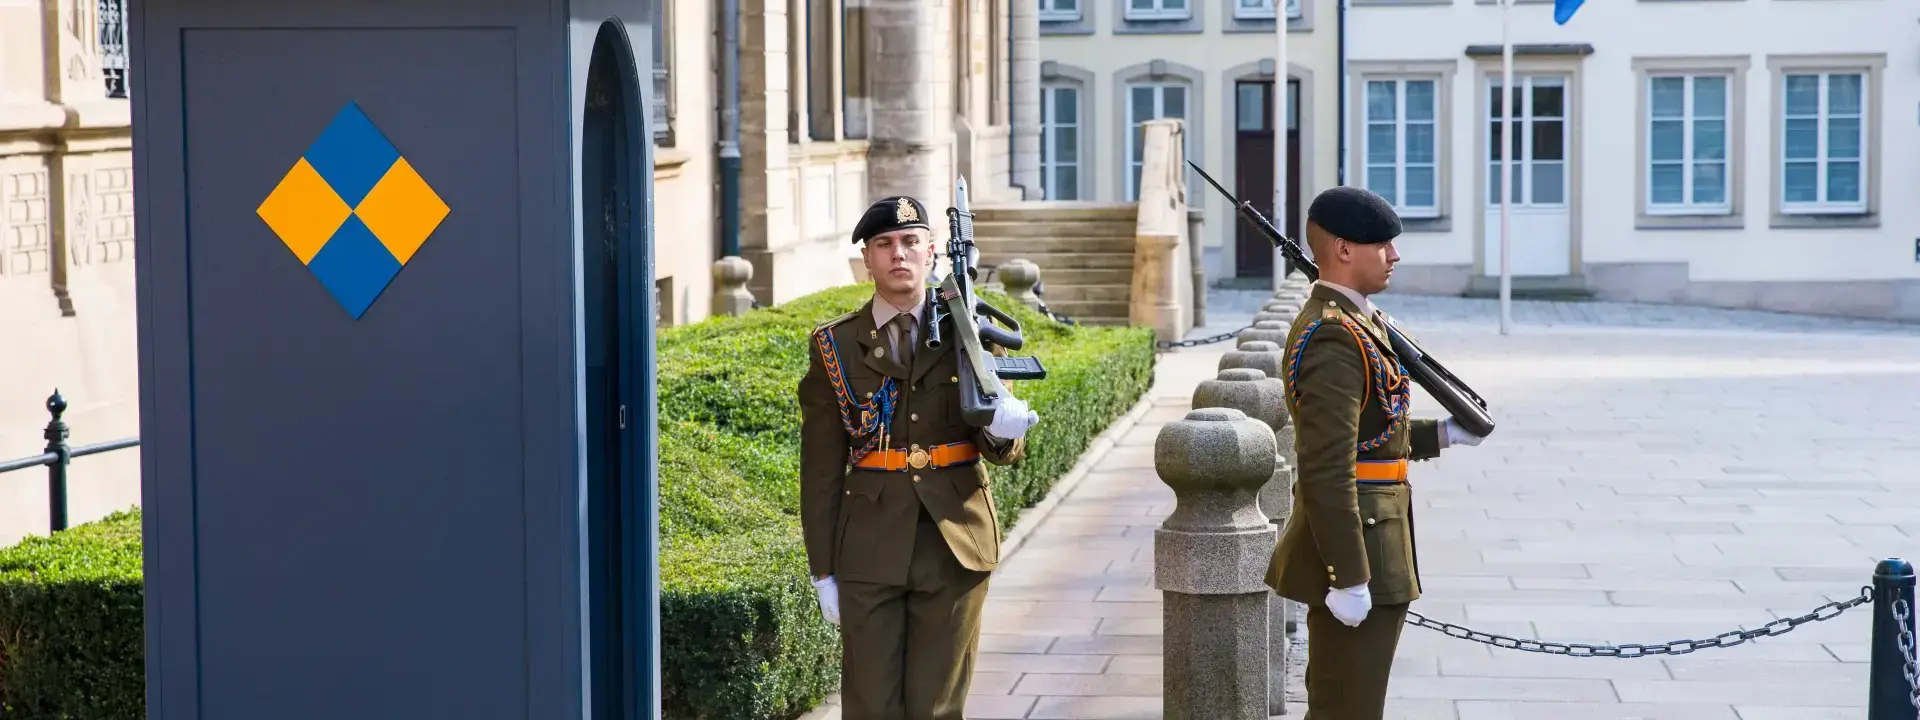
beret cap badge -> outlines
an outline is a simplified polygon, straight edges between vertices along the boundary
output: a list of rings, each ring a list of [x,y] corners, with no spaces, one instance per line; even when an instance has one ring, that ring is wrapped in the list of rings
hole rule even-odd
[[[895,216],[896,223],[909,223],[916,222],[920,220],[917,210],[910,199],[906,197],[900,197],[896,203]]]

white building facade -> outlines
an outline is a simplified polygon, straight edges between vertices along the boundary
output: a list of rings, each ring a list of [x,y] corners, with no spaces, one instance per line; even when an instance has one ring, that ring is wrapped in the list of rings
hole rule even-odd
[[[1920,129],[1920,6],[1898,0],[1589,0],[1566,26],[1555,25],[1550,1],[1523,1],[1511,8],[1515,102],[1508,259],[1516,295],[1586,295],[1609,300],[1679,303],[1920,320]],[[1394,292],[1497,295],[1501,273],[1497,88],[1501,81],[1501,8],[1488,0],[1349,0],[1349,183],[1373,188],[1396,203],[1406,227]]]
[[[1338,183],[1340,86],[1337,53],[1340,0],[1278,0],[1249,0],[1039,0],[1042,126],[1042,184],[1048,201],[1120,203],[1135,202],[1140,159],[1139,123],[1160,118],[1184,119],[1185,153],[1231,192],[1254,203],[1271,218],[1276,175],[1275,142],[1289,143],[1287,222],[1272,218],[1284,231],[1297,236],[1305,200]],[[1253,286],[1267,286],[1274,275],[1272,243],[1237,219],[1234,209],[1196,174],[1189,173],[1189,205],[1202,213],[1201,241],[1208,280],[1240,279]],[[1279,117],[1275,82],[1278,14],[1286,15],[1289,47],[1285,89],[1291,96],[1288,117]]]

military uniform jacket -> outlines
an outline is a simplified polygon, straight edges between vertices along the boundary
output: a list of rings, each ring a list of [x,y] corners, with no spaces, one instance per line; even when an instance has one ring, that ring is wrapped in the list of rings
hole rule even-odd
[[[871,302],[816,329],[809,338],[809,370],[798,385],[801,425],[800,501],[805,546],[812,575],[835,575],[838,580],[905,585],[922,506],[934,520],[962,567],[989,572],[998,566],[1001,535],[985,463],[1006,466],[1025,456],[1025,438],[1002,440],[965,424],[960,415],[955,331],[951,319],[943,322],[942,335],[949,340],[933,350],[915,342],[912,367],[903,366],[887,352],[888,336],[875,328]],[[888,471],[851,467],[860,456],[883,449],[910,450],[971,441],[980,459],[964,465]]]
[[[1265,581],[1277,594],[1303,603],[1322,604],[1330,587],[1346,588],[1367,582],[1374,604],[1386,605],[1411,602],[1420,596],[1412,520],[1411,487],[1407,482],[1358,482],[1356,464],[1369,464],[1368,471],[1391,467],[1394,463],[1431,459],[1440,453],[1438,421],[1409,419],[1411,383],[1389,345],[1382,318],[1365,316],[1345,295],[1332,288],[1316,285],[1292,325],[1284,352],[1289,408],[1295,430],[1298,465],[1291,513],[1277,546]]]

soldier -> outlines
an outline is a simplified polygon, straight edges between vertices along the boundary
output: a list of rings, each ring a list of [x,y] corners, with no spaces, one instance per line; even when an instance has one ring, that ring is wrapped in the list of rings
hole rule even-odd
[[[1321,275],[1292,325],[1285,350],[1289,410],[1295,426],[1298,465],[1292,512],[1278,543],[1265,581],[1277,594],[1308,605],[1308,720],[1381,720],[1390,670],[1409,604],[1420,596],[1408,471],[1408,462],[1432,459],[1452,444],[1478,445],[1481,440],[1452,421],[1410,418],[1411,383],[1388,341],[1384,317],[1367,298],[1386,289],[1398,255],[1392,242],[1402,229],[1393,207],[1377,194],[1344,185],[1321,193],[1309,206],[1306,235]]]
[[[988,428],[969,427],[960,417],[956,339],[949,319],[940,347],[929,349],[917,341],[930,297],[927,281],[937,256],[925,207],[912,197],[896,196],[873,203],[853,230],[875,289],[874,297],[858,309],[818,326],[811,335],[810,368],[797,389],[802,415],[800,484],[805,547],[823,615],[840,627],[843,644],[842,716],[848,720],[961,720],[971,679],[988,579],[999,561],[1000,530],[988,474],[980,461],[1004,466],[1021,460],[1026,452],[1024,433],[1039,419],[1020,399],[1005,397]]]

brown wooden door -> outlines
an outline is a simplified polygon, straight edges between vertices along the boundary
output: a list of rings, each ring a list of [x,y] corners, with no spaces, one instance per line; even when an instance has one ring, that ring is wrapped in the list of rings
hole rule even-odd
[[[1248,200],[1269,219],[1273,219],[1275,112],[1272,81],[1244,81],[1236,84],[1235,195],[1244,200]],[[1298,130],[1298,84],[1290,81],[1288,85],[1291,98],[1287,136],[1289,200],[1285,219],[1279,225],[1281,231],[1303,243],[1300,233],[1300,154],[1302,150]],[[1258,229],[1235,216],[1236,277],[1271,277],[1273,270],[1273,245]]]

